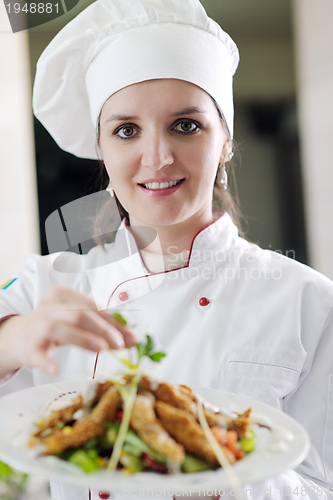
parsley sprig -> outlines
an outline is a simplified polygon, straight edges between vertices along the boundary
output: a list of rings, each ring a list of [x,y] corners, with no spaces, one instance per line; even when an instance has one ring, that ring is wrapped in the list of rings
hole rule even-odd
[[[146,342],[143,342],[136,345],[138,352],[139,360],[144,356],[146,356],[150,358],[153,362],[158,362],[163,358],[167,355],[166,354],[162,352],[158,351],[159,352],[154,352],[154,345],[153,340],[147,333],[146,338]]]

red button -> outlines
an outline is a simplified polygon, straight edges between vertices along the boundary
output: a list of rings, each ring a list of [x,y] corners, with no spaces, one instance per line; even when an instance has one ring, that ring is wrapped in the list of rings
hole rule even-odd
[[[201,297],[203,298],[200,298],[199,302],[200,306],[205,306],[209,305],[210,301],[205,297]]]
[[[99,492],[99,497],[103,500],[105,500],[109,498],[110,496],[110,494],[106,492]]]
[[[120,301],[124,302],[128,300],[128,294],[126,292],[122,292],[118,294],[120,295],[118,296]]]

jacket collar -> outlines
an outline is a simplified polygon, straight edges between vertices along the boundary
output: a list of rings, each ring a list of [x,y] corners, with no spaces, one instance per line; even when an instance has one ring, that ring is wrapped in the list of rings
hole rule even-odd
[[[116,235],[115,243],[106,248],[107,253],[110,258],[110,264],[95,267],[87,271],[88,277],[93,295],[98,309],[115,308],[120,307],[124,301],[131,301],[146,294],[161,285],[167,274],[176,271],[175,269],[159,273],[152,273],[146,269],[136,241],[130,229],[124,220],[120,225]],[[238,231],[228,214],[224,213],[213,222],[199,232],[193,239],[187,265],[182,269],[198,266],[203,262],[226,260],[231,249],[241,240],[238,236]]]
[[[238,233],[238,229],[232,221],[230,215],[223,210],[214,221],[200,230],[194,237],[191,244],[188,261],[185,267],[192,267],[198,265],[198,263],[210,260],[215,260],[216,255],[229,251],[236,243],[239,238]],[[127,220],[123,219],[119,228],[116,238],[116,246],[119,239],[119,235],[124,232],[128,243],[128,248],[131,255],[137,252],[141,256],[138,245],[129,225]],[[141,261],[148,274],[149,272],[144,265],[142,257]]]

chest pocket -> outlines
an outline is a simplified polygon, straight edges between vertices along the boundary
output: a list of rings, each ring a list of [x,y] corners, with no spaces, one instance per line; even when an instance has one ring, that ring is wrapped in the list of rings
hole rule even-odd
[[[234,359],[227,361],[226,369],[223,378],[223,389],[232,392],[245,395],[280,409],[282,408],[282,399],[296,388],[299,380],[300,372],[296,369],[271,363],[234,360]]]

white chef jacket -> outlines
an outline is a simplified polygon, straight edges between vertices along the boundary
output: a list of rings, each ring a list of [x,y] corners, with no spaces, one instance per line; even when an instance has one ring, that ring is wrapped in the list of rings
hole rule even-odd
[[[0,292],[0,318],[13,314],[25,314],[33,310],[49,288],[56,284],[68,286],[95,299],[99,309],[117,309],[139,333],[146,332],[147,325],[158,347],[168,354],[159,364],[149,364],[149,371],[159,379],[189,385],[206,386],[249,396],[286,412],[302,424],[310,435],[312,446],[308,456],[300,466],[260,485],[250,485],[245,497],[253,499],[298,497],[297,490],[303,499],[333,498],[333,282],[311,269],[278,253],[262,249],[240,237],[229,215],[225,214],[200,231],[193,240],[186,267],[155,275],[146,269],[132,233],[123,220],[113,244],[95,247],[85,256],[69,253],[29,257],[12,286]],[[75,346],[62,346],[56,350],[55,357],[60,366],[60,373],[53,378],[33,369],[33,383],[37,385],[62,380],[102,376],[113,368],[113,358],[105,352],[98,356]],[[99,500],[98,492],[52,483],[52,499],[57,500]],[[26,385],[30,375],[27,369],[23,369],[0,387],[0,395],[22,387],[22,379]],[[291,493],[283,494],[285,486],[290,486]],[[332,492],[318,491],[322,487]]]

